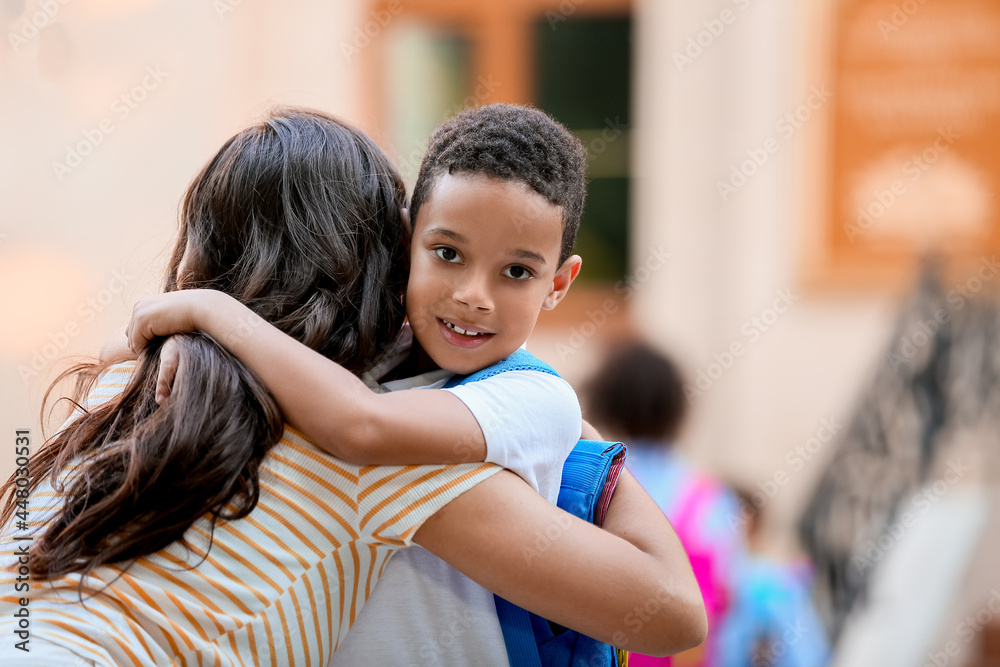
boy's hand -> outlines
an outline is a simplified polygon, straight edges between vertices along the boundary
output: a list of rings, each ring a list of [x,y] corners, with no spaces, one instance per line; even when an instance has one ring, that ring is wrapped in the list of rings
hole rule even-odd
[[[176,338],[171,336],[164,343],[160,351],[160,362],[157,375],[155,399],[157,404],[162,405],[170,395],[179,364],[179,344]]]
[[[213,290],[181,290],[166,293],[140,300],[134,307],[131,319],[126,329],[126,334],[131,351],[137,352],[142,349],[156,336],[167,336],[177,333],[195,331],[200,328],[199,319],[201,313],[210,312],[213,307],[219,307],[222,301],[231,298],[223,293]]]

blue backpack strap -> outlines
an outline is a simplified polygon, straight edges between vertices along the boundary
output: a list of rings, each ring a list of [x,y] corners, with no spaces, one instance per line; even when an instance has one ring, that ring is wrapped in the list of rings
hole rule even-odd
[[[551,664],[615,665],[617,661],[614,648],[582,635],[564,636],[567,642],[552,642],[556,637],[546,621],[494,594],[495,605],[511,667],[540,667]],[[626,454],[624,445],[616,442],[580,440],[570,454],[564,465],[558,502],[560,508],[588,522],[601,526],[624,463]],[[543,372],[559,377],[555,370],[523,349],[519,349],[502,361],[469,375],[454,377],[445,384],[445,388],[486,379],[507,371],[528,370]]]
[[[531,620],[531,616],[528,611],[511,603],[498,595],[493,595],[498,618],[502,631],[509,662],[512,667],[542,667],[536,639]]]
[[[564,465],[558,503],[560,508],[579,518],[599,526],[603,524],[603,520],[625,461],[626,449],[622,443],[601,441],[580,440],[568,457]],[[550,645],[541,654],[539,645],[556,637],[551,629],[543,620],[495,594],[494,599],[507,651],[509,662],[512,667],[540,667],[552,663],[563,664],[562,660],[570,660],[588,665],[614,665],[617,661],[613,648],[588,637],[580,636],[586,643],[577,640],[569,649],[560,644]]]
[[[523,349],[518,349],[508,357],[484,369],[465,376],[453,376],[442,388],[451,388],[458,385],[486,379],[507,371],[528,370],[543,372],[559,377],[558,373],[549,365]]]

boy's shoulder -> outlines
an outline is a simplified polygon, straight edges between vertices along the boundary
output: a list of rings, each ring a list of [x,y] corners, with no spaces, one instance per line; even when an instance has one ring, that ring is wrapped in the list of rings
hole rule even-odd
[[[581,436],[582,417],[579,401],[573,388],[548,365],[524,350],[519,350],[504,360],[466,376],[451,378],[452,385],[442,388],[457,396],[472,413],[480,426],[486,443],[486,461],[500,465],[518,474],[552,504],[558,500],[562,464]]]
[[[582,418],[579,400],[574,389],[551,366],[524,350],[518,350],[504,360],[468,375],[453,377],[441,388],[458,396],[474,414],[486,437],[488,449],[495,450],[499,437],[504,441],[516,440],[516,448],[536,449],[540,433],[550,444],[558,443],[558,453],[552,460],[561,463],[572,446],[579,439]]]

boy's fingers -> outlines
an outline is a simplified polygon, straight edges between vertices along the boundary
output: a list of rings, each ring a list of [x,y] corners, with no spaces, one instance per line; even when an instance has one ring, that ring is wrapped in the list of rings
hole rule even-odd
[[[126,327],[126,336],[129,348],[132,352],[137,353],[141,349],[141,345],[137,345],[137,341],[135,339],[135,322],[137,315],[137,311],[139,307],[139,302],[133,307],[133,311],[130,319]]]
[[[133,308],[132,315],[126,329],[126,335],[129,347],[135,354],[144,348],[152,337],[142,333],[143,328],[137,324],[137,320],[141,321],[143,318],[144,307],[146,299],[138,301]]]
[[[160,363],[158,371],[156,387],[156,403],[161,404],[170,396],[173,382],[175,378],[179,363],[179,358],[178,343],[174,337],[169,337],[160,350]]]

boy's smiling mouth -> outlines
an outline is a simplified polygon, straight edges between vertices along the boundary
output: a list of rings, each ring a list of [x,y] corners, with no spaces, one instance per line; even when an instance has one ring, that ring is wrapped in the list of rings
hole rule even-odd
[[[446,341],[450,344],[465,348],[470,348],[477,347],[484,343],[495,335],[495,333],[479,328],[472,327],[468,325],[464,327],[457,323],[441,318],[437,318],[442,334]]]
[[[441,321],[452,330],[462,335],[473,336],[488,335],[492,335],[491,332],[470,327],[468,328],[464,328],[450,321],[442,319]]]

